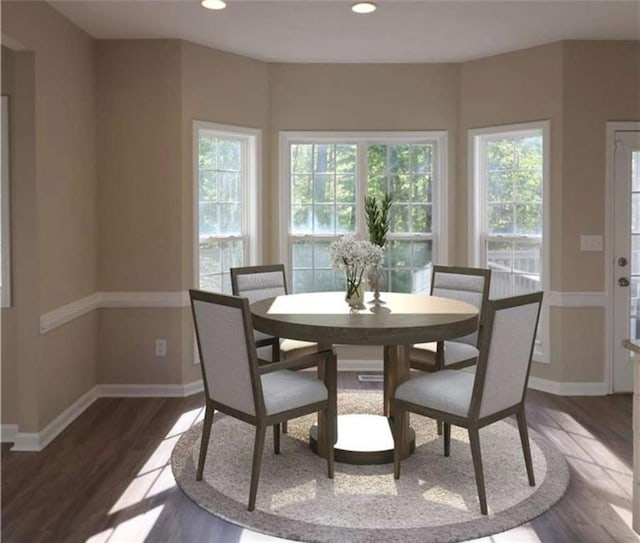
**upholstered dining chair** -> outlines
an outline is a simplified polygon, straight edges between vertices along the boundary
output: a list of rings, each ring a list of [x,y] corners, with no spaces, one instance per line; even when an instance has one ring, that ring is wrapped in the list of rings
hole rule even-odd
[[[394,475],[397,480],[400,476],[400,443],[406,438],[402,434],[404,417],[411,412],[444,421],[444,455],[449,457],[451,424],[465,427],[468,431],[481,512],[488,514],[479,435],[479,429],[511,415],[516,415],[529,483],[535,487],[535,482],[525,415],[525,400],[533,350],[543,293],[537,293],[488,301],[485,319],[485,329],[480,340],[480,353],[474,374],[465,371],[444,369],[438,372],[412,378],[396,387],[394,402]]]
[[[215,410],[256,426],[248,509],[254,511],[265,437],[266,428],[272,424],[274,432],[274,450],[277,455],[280,451],[279,423],[317,411],[326,418],[326,438],[324,442],[327,459],[328,478],[334,478],[334,444],[336,440],[336,358],[333,351],[327,350],[303,357],[261,366],[258,364],[248,299],[194,290],[189,290],[204,383],[206,407],[196,478],[202,480]],[[318,375],[324,375],[324,382],[305,372],[290,371],[314,367],[318,368]]]
[[[480,310],[479,326],[483,326],[483,309],[488,299],[491,279],[491,269],[443,266],[433,266],[430,295],[455,299],[472,304]],[[410,353],[411,368],[426,371],[438,371],[445,368],[450,369],[458,369],[475,364],[479,353],[478,348],[478,331],[466,336],[450,341],[422,343],[414,345]]]
[[[233,295],[242,296],[248,298],[249,304],[268,298],[288,293],[284,264],[252,266],[230,268],[232,291]],[[255,330],[254,335],[257,348],[271,346],[270,361],[263,356],[259,357],[259,363],[263,364],[268,362],[272,362],[313,353],[317,351],[317,344],[312,342],[274,337]],[[285,420],[282,424],[282,432],[287,433],[287,424]]]
[[[271,265],[251,266],[230,268],[232,291],[234,295],[241,296],[248,298],[250,304],[267,298],[288,294],[284,264]],[[271,361],[285,360],[292,356],[300,356],[317,351],[317,343],[273,337],[258,331],[253,331],[257,348],[268,346],[272,346]]]

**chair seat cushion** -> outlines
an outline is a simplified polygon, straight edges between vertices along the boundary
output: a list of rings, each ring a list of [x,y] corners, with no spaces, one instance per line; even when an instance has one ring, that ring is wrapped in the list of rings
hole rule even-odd
[[[477,358],[479,354],[479,350],[475,347],[466,343],[453,341],[444,341],[444,364],[445,366]],[[411,354],[411,359],[422,363],[434,365],[435,361],[437,346],[437,342],[415,344],[412,349]]]
[[[414,377],[398,386],[395,393],[395,398],[425,407],[464,417],[468,416],[475,376],[464,371],[448,370],[443,370],[438,372]]]
[[[267,416],[293,409],[302,406],[326,400],[329,396],[325,384],[313,374],[283,370],[261,375],[265,406]]]

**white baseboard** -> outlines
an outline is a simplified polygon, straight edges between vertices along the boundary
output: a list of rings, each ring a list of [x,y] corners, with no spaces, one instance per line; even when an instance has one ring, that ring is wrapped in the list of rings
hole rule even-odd
[[[18,425],[14,424],[2,424],[0,427],[0,442],[5,443],[10,442],[14,442],[15,438],[18,433]]]
[[[194,394],[203,390],[203,384],[201,379],[184,385],[166,384],[105,384],[97,385],[98,393],[98,397],[185,397]]]
[[[0,428],[2,442],[13,442],[14,444],[10,451],[30,451],[37,452],[41,451],[92,404],[99,398],[108,397],[184,397],[192,395],[203,390],[203,383],[201,379],[184,385],[123,385],[111,384],[95,386],[59,415],[40,432],[28,433],[22,433],[18,431],[18,425],[9,424],[3,425]]]
[[[605,382],[559,382],[535,377],[531,376],[529,380],[529,388],[557,395],[566,396],[603,396],[608,394],[608,389]]]
[[[183,396],[187,397],[198,393],[204,391],[204,384],[202,379],[189,383],[183,386],[184,392]]]
[[[18,432],[13,440],[14,444],[10,450],[20,452],[40,452],[44,448],[41,444],[41,433],[24,433]]]
[[[92,404],[99,398],[110,397],[186,397],[203,391],[202,379],[184,385],[162,384],[133,385],[127,384],[101,384],[94,387],[59,415],[40,432],[32,433],[20,433],[17,425],[5,424],[0,426],[1,442],[14,442],[11,451],[41,451]],[[529,388],[557,395],[572,396],[582,395],[589,396],[607,395],[606,382],[557,382],[539,378],[531,377],[529,381]],[[339,371],[382,372],[382,360],[344,360],[339,363]]]
[[[41,451],[94,402],[98,398],[97,391],[97,387],[93,387],[59,415],[52,421],[39,433],[25,433],[19,432],[15,435],[14,444],[11,451]]]

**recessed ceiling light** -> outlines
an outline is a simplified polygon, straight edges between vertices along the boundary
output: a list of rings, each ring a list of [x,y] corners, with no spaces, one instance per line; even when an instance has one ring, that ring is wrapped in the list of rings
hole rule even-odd
[[[377,5],[373,2],[364,1],[366,2],[357,2],[352,4],[351,8],[353,12],[361,14],[365,14],[374,12],[377,9]]]
[[[225,8],[226,6],[226,2],[222,0],[201,0],[201,5],[206,8],[208,9],[215,10],[220,10]]]

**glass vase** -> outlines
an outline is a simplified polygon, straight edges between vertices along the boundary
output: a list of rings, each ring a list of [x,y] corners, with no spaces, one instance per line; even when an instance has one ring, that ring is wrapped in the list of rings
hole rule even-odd
[[[349,305],[353,309],[364,309],[364,286],[363,282],[355,283],[347,281],[347,290],[345,300]]]
[[[373,299],[368,302],[377,305],[386,303],[380,299],[380,289],[384,288],[385,284],[385,272],[381,268],[377,268],[372,268],[368,271],[367,278],[369,285],[370,290],[373,291],[374,295]]]

